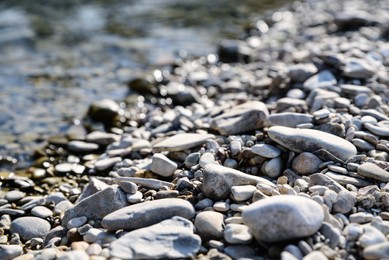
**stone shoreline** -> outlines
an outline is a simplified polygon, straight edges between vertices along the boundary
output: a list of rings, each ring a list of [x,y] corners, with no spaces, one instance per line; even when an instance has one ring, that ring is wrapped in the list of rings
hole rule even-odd
[[[389,60],[389,3],[385,1],[366,2],[358,0],[340,2],[330,1],[295,2],[289,10],[283,9],[265,17],[249,27],[243,40],[228,40],[220,44],[218,53],[198,58],[187,58],[129,81],[131,93],[124,101],[101,100],[91,104],[84,126],[79,124],[67,138],[52,138],[25,177],[11,175],[2,181],[5,188],[0,195],[0,259],[250,259],[389,259],[389,140],[388,72]]]

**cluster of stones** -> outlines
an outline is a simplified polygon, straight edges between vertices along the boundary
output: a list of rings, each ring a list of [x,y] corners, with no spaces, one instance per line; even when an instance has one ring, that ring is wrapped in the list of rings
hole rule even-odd
[[[355,0],[344,3],[326,1],[295,3],[292,10],[281,10],[257,22],[248,32],[245,41],[227,41],[220,44],[218,55],[186,60],[131,81],[129,85],[132,92],[125,101],[101,100],[91,105],[88,115],[94,122],[90,131],[52,142],[47,151],[60,148],[66,152],[58,160],[39,160],[40,164],[31,170],[35,179],[54,188],[49,195],[29,194],[31,179],[14,177],[15,189],[2,194],[0,213],[0,259],[165,259],[172,258],[259,259],[277,257],[284,259],[389,259],[389,162],[389,113],[388,98],[389,76],[388,72],[389,58],[388,6],[378,1],[374,4]],[[55,184],[55,176],[65,176],[69,183]],[[348,4],[361,8],[353,11]]]

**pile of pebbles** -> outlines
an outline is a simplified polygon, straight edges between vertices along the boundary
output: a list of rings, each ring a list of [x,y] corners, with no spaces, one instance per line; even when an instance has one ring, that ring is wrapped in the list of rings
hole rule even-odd
[[[243,40],[229,40],[221,43],[217,55],[211,54],[206,57],[182,59],[171,65],[132,79],[128,84],[132,92],[122,103],[107,99],[99,100],[90,106],[86,127],[78,124],[67,136],[52,138],[45,149],[37,153],[38,159],[26,176],[10,176],[3,181],[0,203],[0,259],[151,259],[185,258],[206,259],[373,259],[389,258],[389,140],[388,72],[389,60],[389,7],[387,1],[321,1],[295,2],[292,7],[269,14],[249,27]]]

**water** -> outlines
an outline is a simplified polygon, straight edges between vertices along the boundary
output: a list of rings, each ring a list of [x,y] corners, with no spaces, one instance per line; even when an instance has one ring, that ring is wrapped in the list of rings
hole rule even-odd
[[[243,0],[224,1],[172,0],[148,0],[128,1],[108,0],[92,1],[70,0],[37,0],[33,1],[13,0],[3,0],[0,5],[0,156],[15,156],[21,161],[27,161],[34,149],[43,145],[49,136],[63,134],[73,124],[77,124],[84,115],[90,103],[101,98],[123,99],[127,93],[126,82],[133,76],[152,67],[167,64],[177,58],[177,53],[186,53],[197,56],[215,52],[217,44],[222,38],[239,38],[246,26],[264,12],[285,5],[290,0]]]

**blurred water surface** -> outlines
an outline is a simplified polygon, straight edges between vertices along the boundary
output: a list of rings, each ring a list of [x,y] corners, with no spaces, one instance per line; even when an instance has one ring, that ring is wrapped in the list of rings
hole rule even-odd
[[[18,0],[1,0],[0,6],[0,156],[14,155],[23,162],[34,148],[41,146],[49,136],[65,132],[71,124],[77,124],[91,102],[101,98],[123,99],[127,92],[126,83],[131,76],[152,66],[168,63],[176,58],[178,52],[193,55],[204,55],[215,52],[216,44],[225,38],[239,38],[247,25],[266,11],[273,10],[291,2],[290,0],[188,0],[184,1],[176,0],[101,0],[97,1],[65,0],[36,0],[32,1]]]

